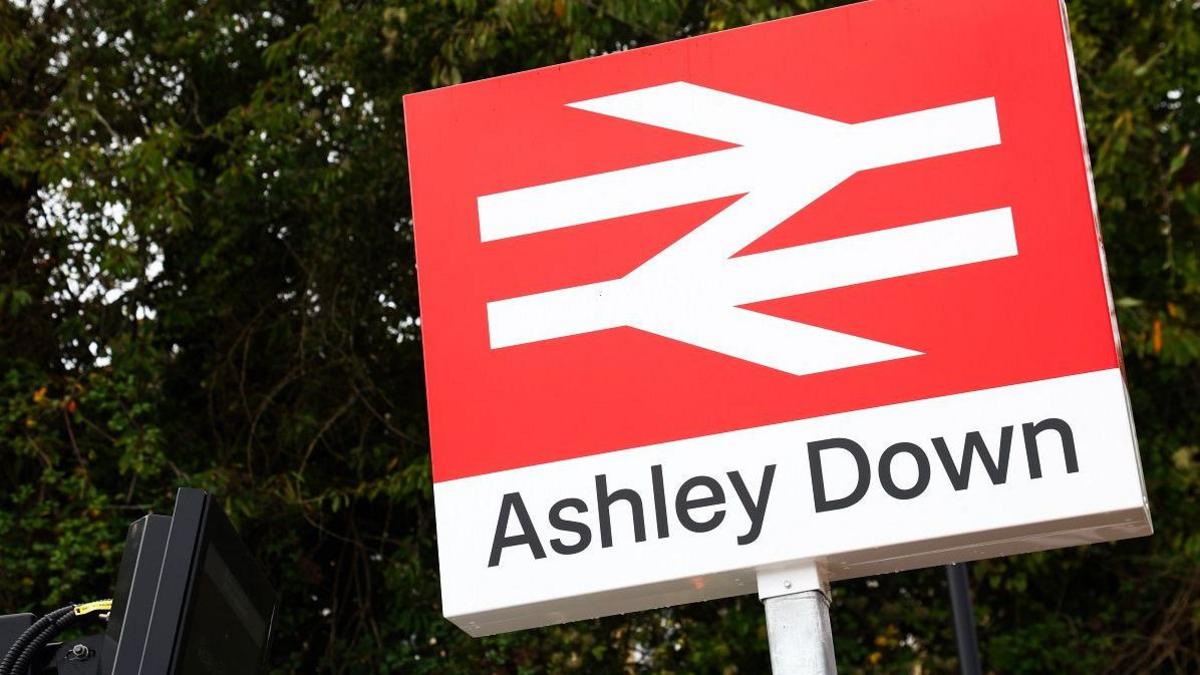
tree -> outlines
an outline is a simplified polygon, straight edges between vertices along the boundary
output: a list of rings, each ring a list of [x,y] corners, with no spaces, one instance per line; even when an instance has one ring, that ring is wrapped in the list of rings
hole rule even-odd
[[[0,457],[0,610],[38,609],[109,592],[125,525],[147,509],[168,510],[176,484],[215,492],[283,593],[272,663],[279,672],[763,672],[767,664],[761,607],[752,596],[473,641],[440,616],[403,131],[402,94],[843,3],[706,0],[579,0],[255,1],[41,0],[0,6]],[[1200,22],[1194,2],[1073,0],[1069,5],[1105,239],[1157,535],[1150,539],[987,561],[973,566],[984,659],[998,672],[1200,671],[1200,501],[1200,324],[1200,162],[1192,151],[1200,124]],[[833,616],[842,671],[944,671],[955,659],[941,572],[928,570],[837,585]]]

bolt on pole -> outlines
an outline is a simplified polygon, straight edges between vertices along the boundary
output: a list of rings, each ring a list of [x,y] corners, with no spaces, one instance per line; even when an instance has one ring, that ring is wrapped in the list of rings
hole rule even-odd
[[[774,675],[836,675],[836,666],[829,610],[829,589],[823,573],[813,562],[788,567],[758,572],[759,594],[765,608],[772,670]]]

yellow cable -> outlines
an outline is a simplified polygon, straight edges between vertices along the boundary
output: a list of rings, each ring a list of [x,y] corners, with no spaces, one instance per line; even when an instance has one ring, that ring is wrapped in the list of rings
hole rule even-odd
[[[114,600],[109,599],[105,600],[99,600],[74,606],[74,614],[80,616],[98,611],[110,611]]]

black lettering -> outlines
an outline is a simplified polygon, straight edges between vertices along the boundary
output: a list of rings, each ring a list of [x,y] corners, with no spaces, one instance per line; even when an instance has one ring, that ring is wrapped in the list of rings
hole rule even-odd
[[[848,439],[836,438],[807,443],[816,512],[832,511],[852,506],[862,499],[868,489],[870,481],[870,465],[864,449],[858,444]],[[831,500],[827,499],[823,476],[822,462],[820,453],[825,450],[839,448],[850,452],[856,462],[859,478],[854,490],[848,496]]]
[[[973,454],[978,453],[993,484],[998,485],[1006,482],[1011,446],[1013,426],[1006,426],[1001,428],[1001,437],[998,461],[993,459],[979,431],[969,432],[966,436],[960,466],[955,466],[948,447],[944,439],[940,437],[931,439],[940,459],[955,490],[965,490],[969,485]]]
[[[754,542],[761,533],[776,465],[772,464],[765,467],[757,501],[754,500],[738,471],[726,472],[751,522],[750,530],[745,534],[737,537],[737,544],[746,545]]]
[[[662,469],[662,465],[653,465],[651,469],[653,493],[658,537],[661,539],[669,536],[669,531],[668,520]]]
[[[1032,479],[1042,478],[1042,473],[1038,448],[1037,436],[1044,431],[1053,430],[1059,434],[1064,454],[1067,473],[1074,473],[1079,471],[1075,445],[1071,428],[1064,420],[1056,418],[1050,418],[1037,423],[1025,423],[1022,428],[1030,475]]]
[[[717,510],[706,521],[697,521],[690,515],[689,510],[724,504],[724,491],[716,480],[707,476],[697,476],[685,481],[678,491],[675,504],[677,517],[683,526],[689,530],[698,533],[711,531],[720,525],[725,516],[725,510]],[[709,488],[710,496],[691,499],[689,495],[693,489],[699,487]]]
[[[549,544],[555,552],[564,555],[569,555],[581,552],[590,545],[592,537],[590,529],[587,525],[581,522],[568,520],[562,517],[562,510],[570,508],[581,514],[588,512],[587,505],[582,499],[568,498],[557,502],[551,507],[549,518],[551,526],[561,531],[572,532],[578,536],[578,541],[574,544],[564,544],[561,539],[552,539]]]
[[[606,476],[602,474],[595,477],[601,542],[603,548],[612,547],[612,536],[610,510],[612,504],[617,501],[623,500],[628,502],[630,506],[636,542],[646,541],[643,508],[640,496],[636,491],[627,488],[617,490],[610,494],[608,493]]]
[[[507,547],[521,545],[528,545],[535,559],[542,559],[547,556],[537,535],[526,508],[519,493],[508,493],[503,496],[497,526],[495,532],[488,566],[493,567],[499,565],[502,550]],[[509,516],[510,512],[515,512],[521,529],[521,535],[507,536]]]
[[[928,459],[920,446],[910,443],[901,442],[888,447],[882,455],[879,461],[879,474],[880,482],[886,493],[897,499],[904,500],[915,498],[923,492],[928,485],[930,477],[930,467]],[[905,489],[900,489],[895,485],[891,472],[891,463],[899,453],[908,453],[916,460],[918,471],[918,479],[912,487]]]

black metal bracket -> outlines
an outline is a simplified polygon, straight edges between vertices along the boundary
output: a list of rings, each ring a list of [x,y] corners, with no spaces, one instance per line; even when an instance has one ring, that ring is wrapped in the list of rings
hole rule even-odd
[[[29,673],[21,673],[17,675],[102,675],[101,663],[104,646],[104,636],[97,634],[65,642],[48,644],[42,649]],[[26,629],[34,623],[36,617],[32,614],[0,615],[0,658],[4,655]]]

